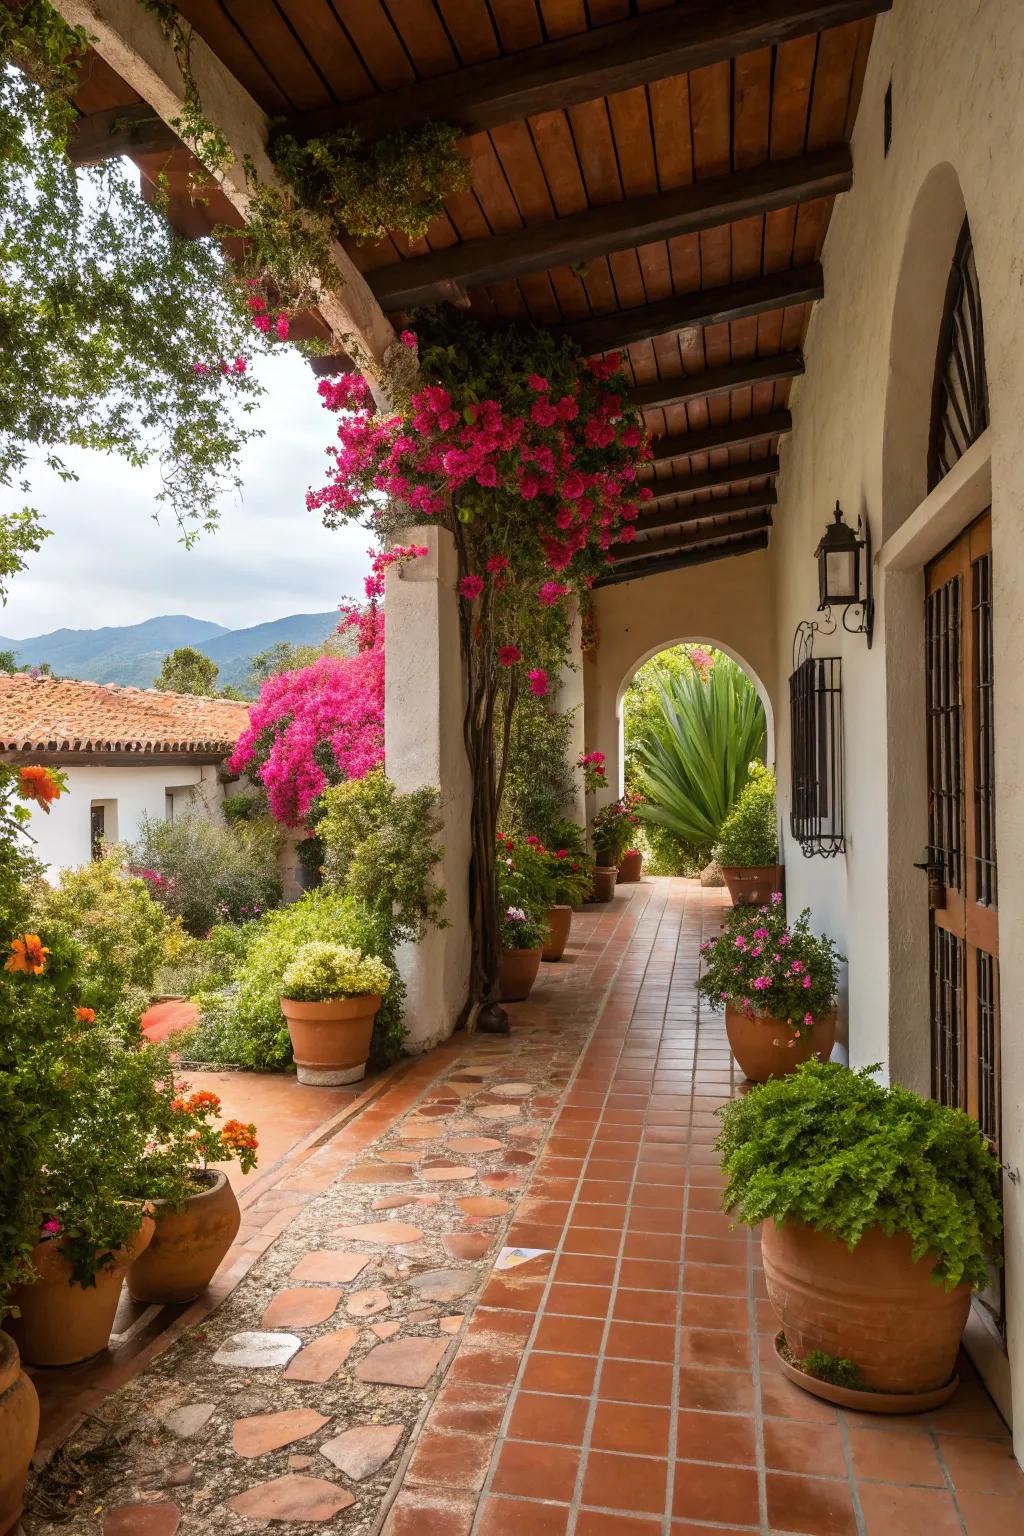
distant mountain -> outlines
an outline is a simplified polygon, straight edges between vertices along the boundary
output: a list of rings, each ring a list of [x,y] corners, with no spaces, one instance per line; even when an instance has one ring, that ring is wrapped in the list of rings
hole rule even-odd
[[[220,669],[217,685],[243,687],[248,678],[253,656],[281,642],[297,645],[317,644],[335,629],[339,618],[336,609],[326,613],[292,615],[269,623],[238,630],[183,615],[161,616],[134,625],[87,630],[62,629],[21,640],[0,637],[0,650],[13,650],[18,668],[25,669],[48,662],[55,674],[97,682],[150,688],[166,654],[179,646],[194,646],[216,661]]]

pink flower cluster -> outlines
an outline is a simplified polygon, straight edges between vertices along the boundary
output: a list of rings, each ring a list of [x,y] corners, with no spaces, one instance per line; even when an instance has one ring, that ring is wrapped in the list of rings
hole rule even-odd
[[[272,677],[264,684],[257,702],[250,709],[250,724],[240,737],[230,761],[231,772],[241,773],[254,765],[268,792],[270,810],[277,820],[289,826],[299,826],[329,782],[321,761],[327,748],[341,779],[361,778],[384,761],[384,627],[378,615],[372,618],[372,642],[352,657],[322,657],[309,666]],[[363,619],[349,610],[342,621],[362,625]]]
[[[368,600],[375,602],[384,596],[386,572],[391,565],[409,560],[426,556],[429,552],[426,546],[409,545],[405,546],[397,545],[386,551],[368,550],[371,557],[371,574],[364,579],[364,591]]]
[[[580,754],[577,760],[577,767],[583,771],[585,792],[590,793],[607,786],[607,779],[605,767],[606,758],[604,753],[596,750],[588,753]]]

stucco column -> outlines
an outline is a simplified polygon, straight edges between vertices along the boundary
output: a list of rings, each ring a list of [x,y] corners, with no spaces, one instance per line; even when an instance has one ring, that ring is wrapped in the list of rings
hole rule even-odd
[[[463,741],[464,688],[456,593],[457,563],[452,534],[434,525],[409,530],[409,542],[427,547],[428,555],[390,567],[386,577],[385,768],[398,790],[406,792],[426,786],[440,790],[444,853],[438,875],[446,891],[449,928],[429,931],[422,943],[402,946],[397,958],[408,992],[405,1049],[423,1052],[451,1034],[467,993],[470,961],[469,884],[471,778]]]
[[[574,765],[585,750],[585,723],[582,642],[582,620],[577,605],[572,603],[569,625],[569,653],[567,661],[559,670],[554,697],[554,708],[560,713],[572,712],[568,748],[570,760]],[[587,809],[582,774],[574,768],[573,793],[565,813],[571,819],[585,826]]]

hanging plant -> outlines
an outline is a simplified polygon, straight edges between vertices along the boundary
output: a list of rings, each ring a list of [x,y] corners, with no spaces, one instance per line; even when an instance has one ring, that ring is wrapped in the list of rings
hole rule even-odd
[[[324,220],[304,210],[287,189],[271,187],[261,183],[250,160],[245,162],[249,199],[244,230],[221,224],[213,231],[217,237],[242,242],[241,254],[234,267],[250,297],[255,292],[277,310],[295,313],[315,303],[321,289],[336,286],[339,281],[331,250],[331,233]]]
[[[421,239],[442,211],[446,194],[468,188],[471,170],[458,149],[462,131],[448,124],[428,123],[416,129],[400,129],[368,144],[355,126],[344,126],[328,135],[301,143],[289,134],[280,134],[271,140],[270,153],[276,167],[302,204],[325,217],[335,229],[344,230],[359,241],[379,241],[391,232],[400,232],[411,241]]]
[[[421,374],[411,393],[391,389],[396,411],[386,418],[376,415],[365,379],[353,374],[319,383],[323,403],[340,417],[329,482],[306,499],[330,527],[361,518],[387,542],[405,525],[435,518],[454,533],[459,563],[460,628],[468,688],[463,735],[474,782],[471,825],[473,966],[467,1014],[476,1013],[480,1027],[502,1029],[505,1017],[497,1004],[500,932],[494,861],[495,836],[509,758],[512,721],[521,691],[542,700],[552,687],[546,658],[563,624],[567,598],[584,592],[607,563],[612,540],[629,540],[640,503],[651,494],[635,485],[637,463],[647,456],[639,414],[630,406],[617,355],[585,361],[572,343],[534,326],[485,329],[463,315],[442,311],[422,315],[418,335],[403,333],[403,343],[420,354]]]

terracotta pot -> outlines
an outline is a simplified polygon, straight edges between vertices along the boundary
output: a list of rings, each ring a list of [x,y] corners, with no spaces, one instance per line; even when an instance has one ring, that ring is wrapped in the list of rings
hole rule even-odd
[[[355,997],[333,999],[321,1002],[305,1002],[281,997],[280,1005],[287,1021],[299,1082],[314,1085],[336,1085],[354,1082],[363,1078],[369,1053],[374,1019],[381,1005],[381,996],[374,994],[363,994]]]
[[[623,855],[618,865],[618,884],[638,883],[641,879],[642,867],[642,852],[635,850],[630,850]]]
[[[592,875],[592,882],[590,894],[588,900],[592,903],[601,903],[613,900],[618,873],[617,866],[595,866]]]
[[[502,950],[499,983],[500,1002],[522,1001],[528,996],[538,975],[541,958],[541,946],[530,949]]]
[[[565,950],[570,934],[572,919],[572,906],[558,904],[552,907],[548,913],[548,938],[542,948],[541,957],[543,961],[559,961]]]
[[[106,1348],[120,1298],[126,1268],[150,1243],[155,1225],[152,1217],[145,1215],[139,1229],[124,1247],[112,1253],[113,1263],[98,1270],[93,1286],[83,1286],[71,1280],[72,1270],[56,1239],[39,1243],[30,1258],[38,1278],[32,1283],[14,1288],[11,1301],[20,1311],[20,1316],[7,1318],[4,1325],[17,1344],[24,1362],[39,1366],[68,1366],[90,1358]]]
[[[748,1016],[744,1011],[727,1002],[725,1011],[726,1029],[732,1053],[747,1079],[759,1083],[788,1074],[803,1062],[814,1057],[824,1060],[829,1059],[835,1039],[836,1017],[834,1010],[814,1023],[802,1038],[794,1038],[789,1022],[762,1015]]]
[[[21,1369],[19,1353],[14,1340],[0,1331],[0,1536],[5,1536],[17,1526],[22,1510],[23,1490],[38,1432],[40,1415],[38,1398],[34,1385]]]
[[[953,1375],[957,1351],[970,1308],[971,1286],[965,1283],[948,1292],[930,1278],[936,1259],[926,1256],[915,1263],[909,1235],[886,1236],[879,1227],[869,1228],[851,1253],[844,1242],[799,1223],[778,1226],[769,1220],[762,1229],[762,1256],[769,1298],[781,1324],[789,1350],[799,1361],[814,1349],[855,1362],[864,1387],[886,1393],[925,1393],[944,1387]]]
[[[174,1209],[162,1200],[153,1200],[155,1231],[148,1248],[128,1267],[127,1284],[133,1300],[149,1303],[180,1303],[192,1300],[207,1288],[240,1228],[241,1214],[233,1189],[222,1171],[210,1170],[193,1174],[197,1182],[203,1184],[181,1209]]]
[[[733,905],[764,905],[770,902],[771,895],[782,890],[784,866],[777,864],[766,866],[722,866],[722,871]]]

